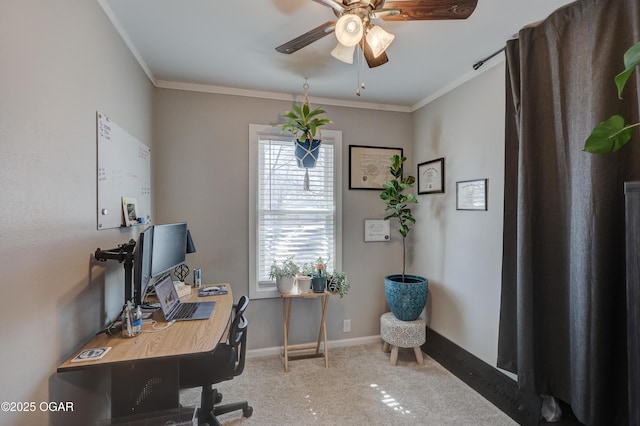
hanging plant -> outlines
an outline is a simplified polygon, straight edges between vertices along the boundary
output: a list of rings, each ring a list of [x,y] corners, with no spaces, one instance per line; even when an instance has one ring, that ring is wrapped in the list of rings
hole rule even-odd
[[[283,116],[287,121],[279,125],[283,132],[288,131],[295,137],[297,141],[303,142],[306,140],[315,140],[318,133],[318,140],[320,140],[320,127],[333,122],[329,119],[320,117],[321,114],[327,113],[320,108],[311,109],[307,99],[304,104],[300,105],[292,104],[292,110],[284,111]]]
[[[279,124],[282,132],[288,131],[294,136],[295,152],[298,167],[305,168],[304,189],[309,191],[309,185],[308,168],[314,168],[319,157],[321,140],[321,135],[320,128],[325,125],[334,123],[329,119],[321,116],[327,112],[320,108],[312,108],[308,98],[308,90],[309,86],[306,82],[303,86],[304,90],[304,102],[300,105],[293,104],[292,109],[284,112],[283,116],[286,122]]]
[[[591,153],[606,153],[618,151],[623,146],[631,139],[632,133],[632,129],[640,125],[640,123],[626,123],[624,117],[616,114],[596,126],[585,142],[584,151]],[[618,97],[622,100],[622,92],[627,82],[638,65],[640,67],[640,41],[626,51],[624,57],[625,70],[615,77],[615,81],[618,91]]]

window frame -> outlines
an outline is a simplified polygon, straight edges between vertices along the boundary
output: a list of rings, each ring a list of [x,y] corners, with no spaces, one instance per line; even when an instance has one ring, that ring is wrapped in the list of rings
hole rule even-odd
[[[274,282],[267,284],[258,282],[258,268],[259,248],[257,243],[258,233],[259,208],[258,191],[258,172],[259,168],[258,159],[259,152],[258,147],[260,137],[267,137],[280,140],[294,138],[291,136],[283,135],[278,127],[270,125],[250,124],[249,129],[249,254],[249,297],[253,299],[260,299],[281,297]],[[323,143],[332,143],[334,147],[334,167],[335,231],[335,254],[336,258],[332,260],[336,270],[342,270],[342,177],[343,173],[342,148],[342,131],[328,130],[322,130]]]

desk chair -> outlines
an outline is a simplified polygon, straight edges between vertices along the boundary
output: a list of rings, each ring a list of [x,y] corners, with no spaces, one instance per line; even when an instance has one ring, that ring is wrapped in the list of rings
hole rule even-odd
[[[222,394],[213,388],[214,384],[229,380],[241,374],[244,368],[246,349],[246,342],[248,322],[244,315],[250,299],[246,296],[242,296],[235,307],[235,313],[229,331],[228,341],[217,345],[214,351],[199,355],[185,357],[180,360],[179,373],[180,389],[202,387],[200,407],[198,411],[199,424],[207,423],[212,426],[221,425],[215,416],[242,409],[244,418],[252,416],[253,408],[244,401],[222,405],[218,405],[222,399]]]

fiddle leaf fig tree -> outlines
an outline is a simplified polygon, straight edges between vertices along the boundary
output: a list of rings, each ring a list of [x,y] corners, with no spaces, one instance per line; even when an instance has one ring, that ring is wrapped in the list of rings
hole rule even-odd
[[[415,182],[415,176],[405,176],[403,179],[403,164],[406,159],[404,156],[394,155],[391,159],[391,164],[389,168],[393,178],[385,183],[380,198],[385,201],[387,213],[385,219],[397,218],[399,223],[399,231],[402,237],[403,249],[403,259],[402,278],[404,282],[406,263],[406,239],[411,229],[411,225],[415,224],[416,220],[412,215],[410,204],[419,202],[413,194],[403,192],[411,188]]]
[[[596,126],[585,142],[584,151],[591,153],[606,153],[618,151],[623,146],[631,139],[633,127],[640,126],[640,122],[635,124],[626,123],[624,118],[619,115],[614,115]],[[615,81],[618,91],[618,96],[621,100],[624,87],[635,70],[640,64],[640,41],[626,51],[624,55],[625,70],[615,77]]]

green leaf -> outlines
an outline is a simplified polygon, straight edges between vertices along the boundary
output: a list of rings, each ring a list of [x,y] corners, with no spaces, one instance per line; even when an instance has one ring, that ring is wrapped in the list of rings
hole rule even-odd
[[[584,151],[591,153],[605,153],[614,152],[618,150],[631,139],[631,128],[636,126],[626,126],[623,117],[615,115],[607,120],[597,125],[590,134],[585,143]]]
[[[624,63],[626,68],[631,68],[640,65],[640,41],[628,49],[624,56]]]
[[[618,95],[620,99],[623,90],[628,80],[634,71],[636,66],[640,65],[640,41],[626,51],[624,55],[624,60],[625,70],[616,76],[615,79],[616,85],[618,89]]]
[[[619,74],[615,77],[615,82],[618,89],[618,95],[619,99],[622,99],[622,92],[626,84],[626,83],[632,74],[634,70],[634,68],[630,68],[632,69],[627,69]]]

